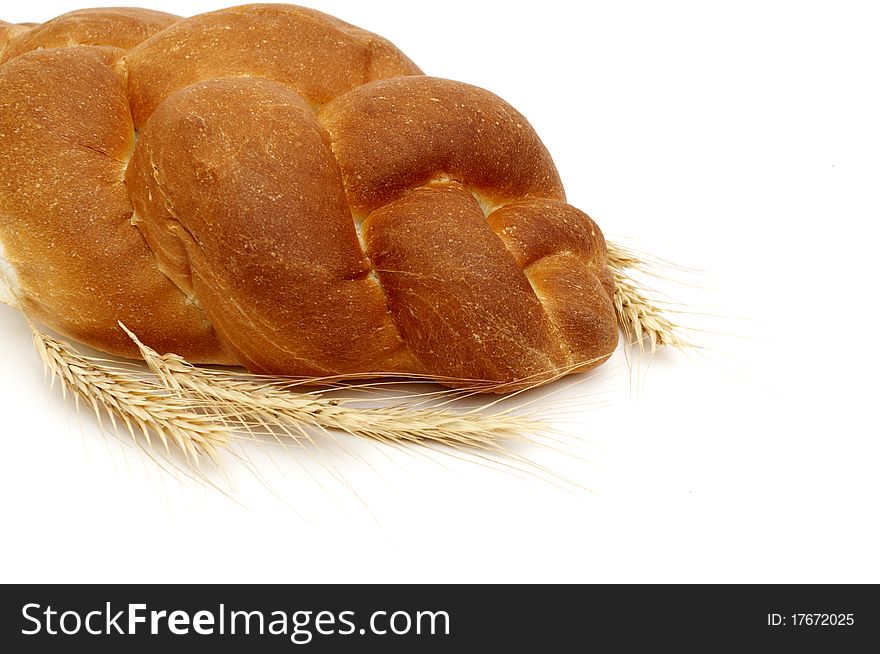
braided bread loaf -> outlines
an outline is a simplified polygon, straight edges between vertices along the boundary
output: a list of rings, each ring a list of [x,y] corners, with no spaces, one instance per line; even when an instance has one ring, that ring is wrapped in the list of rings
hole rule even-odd
[[[5,274],[21,307],[30,315],[77,340],[116,355],[137,356],[136,349],[117,324],[123,322],[156,350],[177,353],[195,362],[241,365],[254,372],[306,376],[399,372],[446,380],[489,380],[513,388],[598,365],[614,351],[618,338],[604,238],[592,219],[569,204],[549,153],[524,117],[492,93],[462,83],[427,77],[387,40],[316,11],[285,5],[248,5],[184,19],[141,9],[82,10],[32,27],[0,23],[0,236]]]

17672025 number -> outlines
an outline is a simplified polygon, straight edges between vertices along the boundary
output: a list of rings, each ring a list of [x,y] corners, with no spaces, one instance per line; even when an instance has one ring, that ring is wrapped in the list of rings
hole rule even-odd
[[[768,626],[852,626],[854,623],[854,613],[794,613],[787,615],[776,613],[769,613],[767,616],[767,622]]]

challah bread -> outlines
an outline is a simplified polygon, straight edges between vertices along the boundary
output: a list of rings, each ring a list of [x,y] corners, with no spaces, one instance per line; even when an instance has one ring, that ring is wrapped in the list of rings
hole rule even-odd
[[[17,302],[29,315],[80,341],[113,354],[136,357],[138,351],[117,324],[121,321],[155,350],[176,353],[194,362],[241,365],[254,372],[306,376],[408,373],[452,384],[481,379],[507,391],[598,365],[615,350],[618,338],[604,238],[591,218],[566,203],[562,185],[549,153],[523,115],[492,93],[466,84],[427,77],[388,41],[313,10],[283,5],[248,5],[183,19],[136,9],[83,10],[32,28],[0,24],[0,221],[0,241],[16,280]]]

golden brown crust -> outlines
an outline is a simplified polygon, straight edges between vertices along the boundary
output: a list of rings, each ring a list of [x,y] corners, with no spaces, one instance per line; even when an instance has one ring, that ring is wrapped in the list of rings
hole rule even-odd
[[[242,362],[254,371],[280,373],[294,371],[309,375],[382,370],[392,365],[394,356],[403,346],[389,317],[382,294],[369,272],[343,193],[338,169],[325,135],[302,98],[283,85],[266,79],[214,79],[186,87],[163,102],[142,133],[127,175],[140,225],[167,272],[183,288],[190,287],[219,331]]]
[[[542,306],[519,267],[485,220],[482,210],[471,194],[458,184],[438,184],[418,189],[372,213],[363,226],[365,243],[386,294],[396,323],[404,339],[425,370],[442,377],[499,382],[530,378],[556,369],[562,361]]]
[[[11,24],[0,20],[0,63],[6,60],[6,52],[9,46],[10,42],[23,33],[29,31],[30,26],[21,24]]]
[[[133,47],[145,39],[173,24],[181,18],[163,12],[134,8],[102,8],[73,11],[27,30],[22,30],[12,39],[5,51],[2,47],[2,36],[0,36],[0,63],[32,50],[81,45],[111,46],[126,49]]]
[[[589,216],[568,204],[553,200],[529,199],[500,208],[488,217],[489,225],[501,239],[519,266],[523,269],[556,329],[557,336],[566,352],[566,364],[580,371],[600,365],[616,349],[618,338],[617,322],[613,305],[614,286],[612,276],[606,264],[606,245],[600,229]]]
[[[417,74],[421,72],[410,60],[385,39],[315,10],[286,5],[258,4],[231,8],[199,15],[177,24],[143,43],[127,55],[132,112],[137,126],[142,125],[160,103],[174,91],[196,82],[219,77],[261,77],[288,85],[314,106],[318,106],[364,83],[385,77]]]
[[[183,20],[143,10],[89,10],[71,13],[32,29],[0,23],[0,108],[0,242],[15,272],[24,311],[78,340],[115,354],[134,355],[134,348],[116,323],[121,319],[155,350],[175,352],[197,362],[239,363],[252,371],[296,375],[407,372],[462,385],[461,380],[484,380],[507,392],[602,363],[618,344],[612,284],[602,232],[587,215],[568,205],[552,157],[525,118],[497,96],[467,84],[427,77],[388,41],[314,10],[282,5],[247,5]]]
[[[183,346],[194,359],[204,361],[231,361],[219,346],[204,315],[158,270],[156,259],[130,221],[132,211],[123,177],[127,159],[135,141],[123,84],[110,65],[120,53],[111,49],[82,47],[35,51],[21,55],[0,68],[0,239],[19,279],[25,310],[48,325],[80,341],[109,352],[134,356],[137,350],[116,325],[119,320],[165,350]]]
[[[350,205],[355,213],[363,215],[393,200],[406,190],[440,177],[461,182],[494,206],[529,197],[542,197],[564,200],[564,191],[551,157],[527,120],[510,105],[484,89],[448,80],[420,76],[384,80],[365,85],[336,99],[320,112],[319,119],[331,135],[335,154],[342,170]]]

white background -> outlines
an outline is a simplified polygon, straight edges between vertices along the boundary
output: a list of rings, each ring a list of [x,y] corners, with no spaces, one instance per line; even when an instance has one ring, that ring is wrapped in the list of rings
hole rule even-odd
[[[564,453],[537,446],[517,450],[583,488],[575,489],[440,457],[342,442],[354,454],[252,449],[264,483],[232,459],[228,469],[238,485],[231,497],[158,471],[143,455],[102,435],[92,419],[49,391],[21,315],[0,305],[0,577],[4,581],[274,581],[841,582],[880,581],[877,391],[877,223],[880,218],[880,103],[877,74],[880,22],[874,3],[742,2],[718,3],[460,2],[437,3],[315,0],[309,4],[390,38],[427,72],[486,86],[515,105],[532,121],[556,159],[572,203],[591,214],[606,233],[705,274],[671,272],[689,285],[664,284],[669,296],[715,317],[682,316],[682,320],[712,330],[697,336],[707,349],[687,356],[665,354],[631,372],[622,355],[571,389],[560,383],[544,411],[551,417],[566,409]],[[79,6],[77,2],[4,3],[4,21],[42,21]],[[215,2],[143,2],[151,7],[188,15],[222,6]]]

